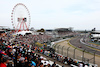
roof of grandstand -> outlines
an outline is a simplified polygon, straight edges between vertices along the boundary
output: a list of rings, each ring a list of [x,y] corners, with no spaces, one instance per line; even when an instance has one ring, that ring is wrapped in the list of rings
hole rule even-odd
[[[57,31],[72,31],[72,28],[58,28],[54,29]]]

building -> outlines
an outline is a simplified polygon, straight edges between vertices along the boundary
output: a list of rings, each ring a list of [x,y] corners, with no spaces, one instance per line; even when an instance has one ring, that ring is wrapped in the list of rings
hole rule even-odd
[[[100,42],[100,31],[91,31],[90,35],[91,41],[96,42]]]

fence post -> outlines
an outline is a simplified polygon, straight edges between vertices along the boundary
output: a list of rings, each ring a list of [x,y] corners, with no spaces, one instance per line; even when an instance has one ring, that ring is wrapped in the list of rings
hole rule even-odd
[[[56,49],[56,45],[54,45],[54,49],[57,51]]]
[[[94,54],[94,59],[93,62],[95,66],[95,53],[98,51],[95,51]]]
[[[84,61],[84,53],[86,49],[83,50],[82,62]]]
[[[74,52],[73,58],[75,59],[75,51],[77,48],[76,49],[75,47]]]
[[[68,52],[70,47],[68,47],[67,50],[67,58],[68,56]]]
[[[62,54],[63,56],[63,51],[64,45],[62,48]]]
[[[55,45],[55,44],[51,47],[54,49]]]
[[[58,54],[59,52],[59,46],[61,45],[58,45]]]
[[[56,43],[54,46],[55,51],[56,50],[57,51],[56,49],[57,45]]]

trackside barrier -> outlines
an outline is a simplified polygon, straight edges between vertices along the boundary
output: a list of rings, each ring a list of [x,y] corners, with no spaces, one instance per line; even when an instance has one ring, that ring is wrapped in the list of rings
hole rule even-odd
[[[60,41],[51,42],[51,46],[52,48],[54,44],[67,40],[71,39],[69,38],[65,38],[67,39],[58,40]]]

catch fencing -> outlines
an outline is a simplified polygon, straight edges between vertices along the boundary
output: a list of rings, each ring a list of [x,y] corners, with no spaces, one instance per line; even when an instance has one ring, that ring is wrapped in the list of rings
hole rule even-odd
[[[75,59],[81,62],[88,63],[86,64],[91,64],[95,65],[95,52],[92,54],[94,55],[92,55],[88,53],[87,53],[85,49],[83,50],[79,50],[76,48],[71,47],[67,47],[60,45],[56,44],[54,45],[53,46],[53,47],[57,53],[58,53],[66,57],[71,57],[69,58]]]

